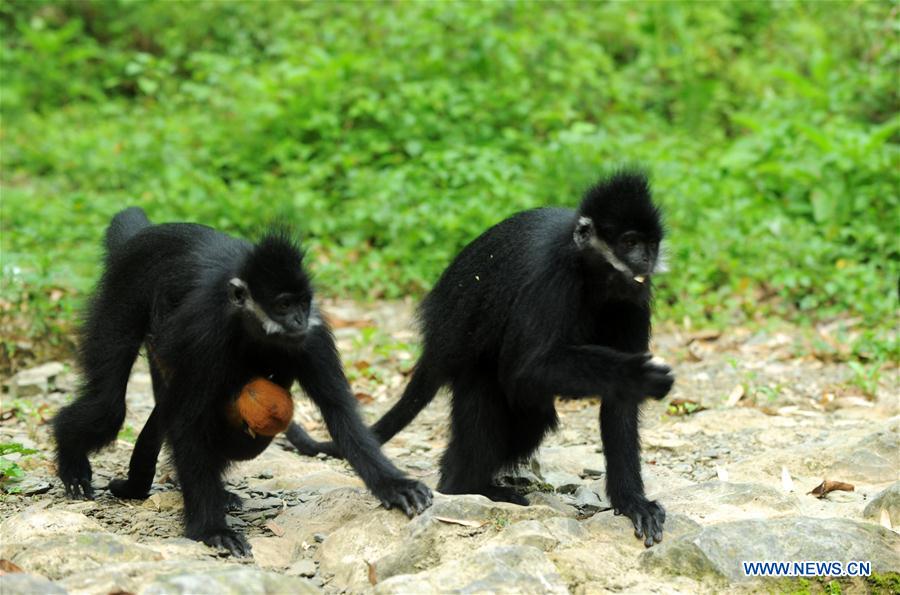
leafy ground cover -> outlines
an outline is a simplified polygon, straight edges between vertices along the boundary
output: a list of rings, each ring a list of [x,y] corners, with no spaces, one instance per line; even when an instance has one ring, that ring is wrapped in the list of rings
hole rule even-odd
[[[456,252],[488,226],[517,210],[542,205],[575,205],[579,194],[601,171],[631,163],[649,168],[671,232],[671,273],[659,280],[659,319],[702,328],[786,319],[803,325],[848,320],[838,356],[878,362],[896,357],[897,280],[900,273],[900,117],[897,110],[900,18],[894,2],[587,3],[451,2],[365,3],[209,2],[59,2],[8,0],[0,4],[2,145],[2,287],[0,302],[4,369],[48,346],[71,349],[74,314],[97,276],[102,229],[114,211],[131,204],[143,206],[154,220],[193,220],[251,236],[269,221],[288,221],[304,236],[320,286],[327,293],[361,298],[421,296]]]

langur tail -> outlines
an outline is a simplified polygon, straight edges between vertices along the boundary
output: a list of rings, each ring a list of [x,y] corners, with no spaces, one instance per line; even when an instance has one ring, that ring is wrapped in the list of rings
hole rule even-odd
[[[414,370],[412,377],[401,398],[380,420],[373,425],[372,429],[380,443],[384,444],[405,427],[430,403],[443,384],[440,378],[434,376],[432,372],[433,366],[421,364],[427,359],[423,356]]]
[[[418,365],[408,385],[401,398],[371,429],[380,443],[383,444],[408,425],[432,400],[443,383],[428,373],[425,366]],[[311,456],[321,453],[337,458],[344,458],[333,441],[316,441],[302,427],[292,422],[286,433],[287,439],[302,455]]]
[[[285,434],[288,440],[300,454],[307,456],[314,456],[320,453],[324,453],[335,458],[344,458],[333,441],[318,441],[311,437],[303,427],[294,422],[291,422]]]

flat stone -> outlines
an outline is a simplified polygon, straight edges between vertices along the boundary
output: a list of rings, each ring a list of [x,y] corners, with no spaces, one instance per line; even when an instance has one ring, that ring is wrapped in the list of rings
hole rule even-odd
[[[556,492],[570,494],[575,492],[582,484],[581,478],[577,475],[564,471],[558,471],[552,470],[544,473],[543,478],[544,482],[552,486]]]
[[[573,544],[588,534],[579,522],[571,518],[563,517],[556,517],[543,520],[527,520],[514,523],[504,528],[492,541],[499,544],[518,545],[527,545],[545,551],[551,551],[559,546]]]
[[[582,523],[582,527],[588,532],[590,539],[613,543],[627,543],[642,551],[645,549],[642,541],[634,537],[634,526],[630,519],[622,515],[616,515],[611,510],[598,513]],[[669,541],[699,530],[702,526],[685,515],[667,511],[666,518],[663,528],[663,541]]]
[[[292,576],[312,577],[316,575],[317,571],[317,566],[313,560],[305,559],[295,561],[286,571],[285,574]]]
[[[43,577],[32,574],[16,572],[17,573],[10,573],[0,574],[0,592],[4,595],[66,595],[67,591],[57,584]]]
[[[520,506],[503,502],[494,502],[480,495],[452,495],[435,494],[433,506],[412,520],[397,512],[379,509],[344,522],[330,533],[317,553],[320,571],[325,575],[334,575],[333,582],[353,591],[365,589],[369,584],[369,564],[373,566],[380,581],[401,574],[412,574],[437,565],[444,561],[469,555],[473,548],[519,521],[530,520],[541,520],[559,516],[559,512],[544,506]]]
[[[531,505],[541,505],[549,507],[561,514],[572,517],[576,517],[579,511],[570,503],[575,501],[569,495],[564,495],[542,492],[532,492],[527,495],[527,499]]]
[[[50,482],[46,480],[27,476],[14,484],[16,490],[16,494],[23,496],[30,496],[42,494],[48,492],[53,488]]]
[[[668,511],[686,514],[699,521],[706,523],[753,518],[764,518],[774,516],[782,516],[798,513],[800,508],[797,498],[768,485],[748,483],[723,482],[714,480],[675,489],[665,495],[661,502]]]
[[[574,497],[576,506],[584,513],[590,514],[610,508],[609,504],[604,502],[596,493],[586,486],[580,486],[575,492]]]
[[[528,546],[497,546],[483,546],[462,559],[455,559],[420,573],[395,576],[376,584],[375,592],[381,594],[398,594],[446,592],[479,593],[488,592],[503,593],[568,594],[568,589],[554,566],[539,549]]]
[[[846,519],[830,518],[790,517],[774,519],[733,521],[705,527],[676,539],[665,541],[641,554],[640,561],[642,567],[674,575],[701,578],[705,576],[719,577],[735,582],[753,581],[753,577],[744,576],[741,561],[785,561],[818,560],[847,562],[852,561],[870,561],[874,572],[896,571],[900,566],[900,535],[877,525]]]
[[[76,534],[67,534],[37,538],[18,544],[3,544],[0,555],[28,571],[37,573],[52,579],[59,579],[74,573],[97,570],[111,564],[126,562],[162,560],[162,555],[150,548],[136,543],[132,540],[122,536],[105,533],[96,533],[87,532]]]
[[[862,439],[832,464],[828,471],[828,477],[845,481],[855,481],[873,483],[896,481],[900,467],[900,437],[894,430],[885,430],[870,434]]]
[[[248,540],[252,548],[254,561],[261,568],[279,570],[287,568],[294,562],[299,555],[299,547],[296,542],[285,537],[253,537]]]
[[[206,571],[193,573],[189,572],[185,573],[174,572],[158,576],[151,583],[140,590],[140,595],[237,595],[256,594],[277,595],[286,594],[297,595],[316,594],[320,593],[319,589],[305,579],[262,570],[247,566],[220,567]]]
[[[892,484],[887,488],[875,496],[871,502],[867,505],[863,511],[863,516],[879,523],[882,516],[882,511],[886,511],[893,527],[900,528],[900,481]]]
[[[46,394],[55,388],[55,380],[65,369],[64,364],[57,362],[50,362],[36,367],[21,371],[8,381],[7,386],[10,398],[18,398]]]
[[[76,534],[84,532],[103,532],[104,528],[98,523],[83,514],[56,509],[46,509],[39,507],[33,507],[11,516],[0,524],[0,544],[6,546],[46,536],[54,536]]]

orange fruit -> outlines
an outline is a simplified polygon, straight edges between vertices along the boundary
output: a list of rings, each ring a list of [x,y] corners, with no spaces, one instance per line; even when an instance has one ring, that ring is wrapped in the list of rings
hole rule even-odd
[[[253,433],[265,436],[273,436],[287,429],[293,415],[293,402],[290,392],[281,386],[263,378],[255,378],[244,386],[236,401],[237,413]]]

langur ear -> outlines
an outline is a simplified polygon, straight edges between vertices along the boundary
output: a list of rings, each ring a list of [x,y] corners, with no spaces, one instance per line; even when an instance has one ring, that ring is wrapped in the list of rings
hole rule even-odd
[[[229,280],[228,285],[228,291],[229,299],[234,306],[243,307],[251,296],[247,284],[241,279],[236,277]]]
[[[595,231],[593,222],[591,218],[586,216],[580,216],[577,220],[573,235],[573,239],[576,246],[579,250],[583,250],[587,248],[591,245],[591,240],[595,235]]]

